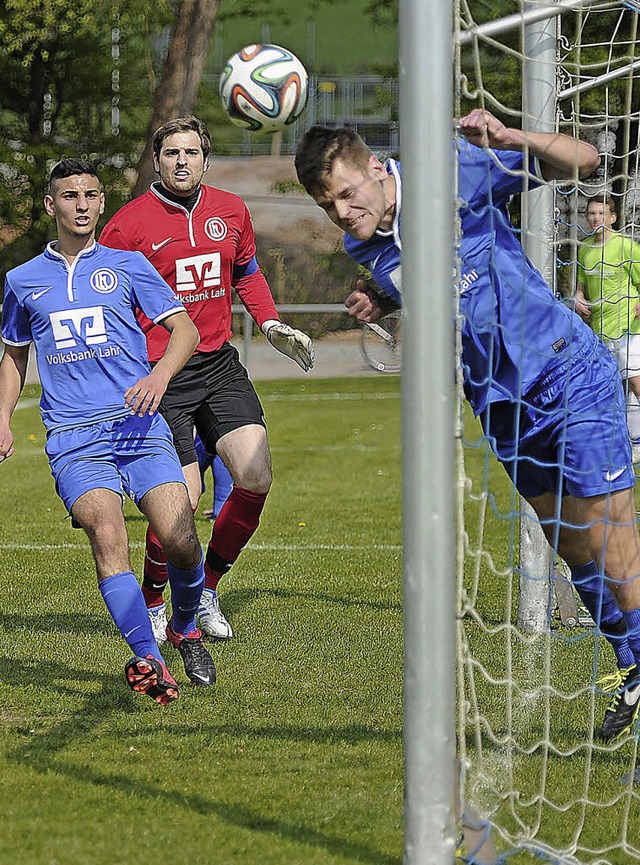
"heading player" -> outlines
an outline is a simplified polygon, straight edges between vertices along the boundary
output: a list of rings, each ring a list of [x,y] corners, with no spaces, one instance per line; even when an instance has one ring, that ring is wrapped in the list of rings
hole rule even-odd
[[[95,242],[96,225],[104,207],[104,195],[94,165],[83,160],[67,158],[54,167],[44,202],[47,213],[56,220],[58,238],[40,255],[8,272],[5,285],[2,332],[5,350],[0,366],[0,461],[14,453],[10,420],[25,381],[29,347],[34,342],[42,390],[41,413],[47,432],[46,450],[58,494],[75,521],[85,530],[91,543],[100,590],[113,619],[135,656],[124,667],[129,686],[163,705],[178,697],[178,687],[168,672],[154,638],[141,590],[131,569],[122,498],[125,491],[142,511],[167,549],[174,615],[168,627],[169,640],[182,654],[187,675],[195,684],[212,685],[216,671],[194,622],[204,580],[202,556],[182,472],[166,421],[155,412],[170,379],[185,364],[198,340],[197,332],[175,294],[140,254],[107,249]],[[152,371],[147,364],[145,338],[133,311],[138,307],[167,334],[166,345]]]
[[[272,345],[307,371],[315,364],[310,337],[281,323],[268,284],[257,263],[254,233],[249,213],[241,197],[201,183],[208,164],[211,142],[209,131],[202,121],[193,116],[174,119],[160,127],[153,136],[154,166],[160,177],[145,194],[122,207],[105,226],[100,241],[110,247],[141,251],[177,293],[202,337],[195,354],[169,385],[159,408],[169,423],[186,479],[193,509],[197,507],[202,488],[193,434],[194,425],[207,452],[220,455],[233,478],[233,488],[215,523],[205,560],[205,586],[198,614],[201,629],[215,639],[229,640],[233,632],[219,605],[216,588],[257,528],[271,482],[271,462],[262,407],[235,348],[231,345],[232,287]],[[147,534],[143,590],[158,636],[163,632],[166,613],[162,594],[166,580],[165,555],[151,525]],[[144,315],[140,315],[152,365],[159,360],[166,344],[166,334]]]
[[[640,709],[640,538],[636,527],[631,450],[626,429],[624,397],[613,359],[588,327],[555,298],[539,272],[529,262],[508,217],[509,198],[546,180],[590,175],[600,162],[593,146],[561,134],[527,132],[507,127],[487,111],[476,109],[462,120],[453,149],[457,164],[462,234],[460,294],[465,392],[476,415],[480,416],[487,439],[516,486],[536,511],[549,541],[571,568],[573,582],[590,612],[614,648],[619,668],[619,687],[598,733],[603,740],[610,741],[629,731]],[[313,126],[300,140],[295,159],[298,178],[312,198],[345,233],[345,249],[371,271],[383,293],[381,297],[361,282],[345,302],[357,321],[377,321],[388,302],[399,302],[401,285],[401,167],[394,159],[382,164],[353,130]]]

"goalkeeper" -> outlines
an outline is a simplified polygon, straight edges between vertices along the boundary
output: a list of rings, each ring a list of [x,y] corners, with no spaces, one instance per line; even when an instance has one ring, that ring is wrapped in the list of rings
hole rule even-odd
[[[589,198],[586,211],[586,220],[592,232],[578,248],[578,277],[575,298],[575,310],[602,339],[616,361],[625,384],[627,403],[627,421],[635,464],[640,462],[640,300],[638,288],[640,284],[640,245],[630,238],[612,229],[617,219],[616,208],[612,194],[606,193]]]
[[[476,109],[463,119],[453,147],[458,170],[459,213],[462,227],[460,297],[465,393],[493,449],[516,486],[536,511],[550,544],[569,565],[575,587],[616,653],[619,671],[614,695],[599,732],[600,739],[611,742],[631,729],[640,707],[640,541],[636,525],[632,455],[626,427],[624,391],[615,361],[593,331],[553,295],[540,273],[529,262],[508,217],[508,202],[513,195],[550,180],[589,176],[600,164],[594,147],[565,135],[529,132],[507,127],[487,111]],[[383,314],[385,303],[401,301],[401,166],[393,158],[382,164],[353,130],[314,126],[300,140],[294,160],[299,180],[316,202],[345,233],[345,250],[369,270],[385,295],[383,301],[362,282],[345,301],[350,313],[359,321],[373,322]]]
[[[207,452],[220,455],[233,478],[233,489],[217,518],[205,557],[205,585],[197,615],[201,630],[214,639],[229,640],[233,630],[219,606],[217,587],[222,576],[229,570],[257,528],[271,483],[270,455],[262,407],[235,348],[230,344],[232,315],[231,298],[232,287],[272,345],[307,371],[315,364],[310,337],[281,323],[268,285],[256,260],[255,238],[249,213],[241,197],[202,183],[211,147],[210,135],[204,123],[193,116],[171,120],[156,131],[152,139],[154,166],[160,178],[146,193],[121,208],[106,225],[99,240],[104,246],[141,251],[174,289],[202,337],[194,354],[168,387],[159,408],[171,428],[194,511],[203,489],[193,437],[194,425]],[[147,529],[143,590],[156,636],[163,638],[167,612],[162,595],[167,582],[166,557],[151,527]],[[151,365],[161,358],[167,343],[163,330],[139,312],[139,318],[146,336]]]

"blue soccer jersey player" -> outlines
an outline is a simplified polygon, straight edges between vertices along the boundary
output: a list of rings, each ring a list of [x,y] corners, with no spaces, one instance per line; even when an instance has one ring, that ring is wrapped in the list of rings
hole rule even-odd
[[[517,487],[537,512],[550,543],[568,564],[581,598],[614,648],[619,668],[618,689],[598,734],[607,742],[629,731],[640,709],[640,580],[640,540],[636,526],[631,449],[626,428],[624,398],[616,366],[602,344],[577,316],[556,300],[540,273],[529,262],[508,217],[508,202],[513,195],[550,180],[590,175],[600,163],[594,147],[565,135],[525,132],[507,127],[489,113],[478,108],[462,120],[454,144],[462,225],[460,295],[465,395],[480,419],[492,448]],[[295,156],[299,181],[334,223],[345,232],[345,251],[371,271],[381,291],[374,291],[361,279],[345,302],[350,313],[360,322],[374,322],[390,307],[401,305],[401,166],[393,159],[383,165],[353,131],[315,126],[302,137]],[[557,519],[557,491],[561,491],[561,525]]]
[[[156,410],[170,379],[183,367],[198,341],[198,332],[173,292],[141,254],[108,249],[95,242],[96,225],[104,207],[104,195],[95,168],[85,160],[66,159],[53,168],[44,202],[47,213],[55,219],[58,238],[40,255],[7,273],[4,294],[2,332],[4,353],[0,366],[0,462],[14,453],[10,421],[24,383],[29,349],[34,344],[42,390],[41,411],[47,434],[46,450],[57,492],[75,522],[85,530],[91,543],[100,590],[112,618],[134,654],[124,668],[129,687],[165,705],[178,697],[178,686],[167,670],[154,638],[142,592],[131,569],[122,503],[124,492],[132,498],[160,536],[168,554],[174,613],[166,634],[182,656],[188,678],[196,684],[211,685],[215,680],[215,668],[194,620],[204,581],[203,560],[183,475],[168,426]],[[164,356],[151,371],[147,358],[146,341],[135,314],[137,308],[168,330],[171,336]]]
[[[205,448],[197,433],[194,441],[202,483],[202,492],[204,493],[206,489],[205,474],[208,468],[211,468],[213,483],[213,499],[212,508],[203,510],[203,515],[214,521],[218,516],[233,487],[233,478],[220,457],[209,453]]]

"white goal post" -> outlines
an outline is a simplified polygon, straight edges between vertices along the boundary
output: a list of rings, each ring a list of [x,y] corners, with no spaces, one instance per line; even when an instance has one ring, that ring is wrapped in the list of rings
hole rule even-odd
[[[552,620],[549,588],[554,559],[534,516],[513,494],[467,410],[451,404],[451,330],[454,205],[451,154],[452,119],[464,108],[485,106],[515,126],[545,131],[567,131],[594,142],[603,156],[603,168],[589,189],[575,188],[559,195],[549,186],[523,196],[520,229],[527,254],[555,290],[574,278],[579,241],[585,236],[584,196],[613,187],[624,203],[623,228],[633,235],[640,202],[640,48],[635,21],[638,3],[609,0],[519,0],[490,3],[471,0],[400,0],[400,126],[404,183],[403,236],[404,345],[403,350],[403,468],[405,644],[405,865],[452,865],[463,812],[480,816],[480,828],[496,842],[497,854],[461,845],[456,862],[549,862],[567,865],[627,865],[640,862],[640,789],[635,786],[638,749],[635,735],[606,747],[595,740],[594,729],[608,699],[597,679],[613,668],[607,647],[594,629],[571,630]],[[453,657],[457,667],[457,698],[453,686]],[[501,17],[491,19],[490,8],[503,10]],[[557,278],[559,260],[564,254],[564,272]]]

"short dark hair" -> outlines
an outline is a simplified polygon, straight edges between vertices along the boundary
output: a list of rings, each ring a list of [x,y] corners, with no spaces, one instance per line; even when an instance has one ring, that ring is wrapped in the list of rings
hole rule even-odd
[[[211,135],[205,123],[198,118],[192,115],[188,115],[171,120],[159,127],[154,133],[152,141],[153,152],[155,157],[159,158],[163,142],[168,136],[181,132],[188,132],[195,131],[199,136],[205,161],[210,154],[211,148]]]
[[[617,213],[616,204],[613,197],[610,193],[606,192],[588,198],[586,207],[587,211],[590,203],[595,202],[609,207],[611,213]]]
[[[90,161],[79,158],[64,158],[53,167],[49,177],[49,191],[51,191],[55,182],[61,179],[72,176],[86,174],[95,177],[100,182],[100,178],[96,166]]]
[[[311,196],[324,189],[326,182],[326,178],[330,173],[336,159],[340,158],[364,168],[373,153],[356,131],[348,127],[332,128],[320,125],[315,125],[305,132],[300,139],[296,151],[294,163],[299,181]]]

